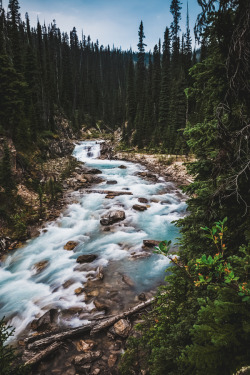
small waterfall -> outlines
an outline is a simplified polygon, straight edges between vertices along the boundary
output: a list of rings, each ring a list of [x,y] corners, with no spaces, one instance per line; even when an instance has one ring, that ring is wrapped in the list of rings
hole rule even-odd
[[[102,141],[86,141],[85,143],[84,141],[84,146],[80,145],[76,145],[76,147],[73,153],[74,156],[79,160],[80,160],[84,162],[89,160],[87,159],[97,159],[100,155],[101,145]]]

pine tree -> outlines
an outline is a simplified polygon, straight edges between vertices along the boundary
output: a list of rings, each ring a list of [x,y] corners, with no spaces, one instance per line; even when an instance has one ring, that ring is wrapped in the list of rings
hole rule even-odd
[[[16,186],[12,172],[11,164],[10,155],[9,149],[6,143],[4,143],[4,153],[0,166],[0,184],[3,188],[7,197],[12,195],[13,189],[14,191]]]
[[[169,110],[170,102],[171,80],[170,59],[171,55],[170,46],[170,33],[168,28],[166,28],[164,35],[163,49],[162,66],[162,73],[161,88],[159,102],[159,128],[162,135],[163,133],[163,142],[165,146],[167,134],[167,129],[169,121]]]

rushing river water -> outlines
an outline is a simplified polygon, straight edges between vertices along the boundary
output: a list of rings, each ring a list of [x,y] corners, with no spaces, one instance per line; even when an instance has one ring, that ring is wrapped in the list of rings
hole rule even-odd
[[[76,145],[73,155],[79,160],[85,163],[87,167],[101,169],[104,181],[91,189],[119,191],[128,190],[134,195],[123,195],[110,199],[105,198],[105,194],[95,193],[84,194],[79,192],[74,192],[77,203],[71,204],[61,215],[59,219],[49,225],[37,238],[27,242],[26,246],[9,255],[1,265],[0,272],[0,315],[8,318],[10,323],[16,330],[16,334],[20,333],[27,327],[30,322],[52,308],[65,311],[73,307],[81,308],[86,312],[90,312],[94,307],[93,301],[88,301],[84,298],[84,294],[76,295],[75,290],[85,284],[98,267],[103,267],[105,283],[119,287],[118,280],[123,275],[127,276],[134,282],[133,293],[137,294],[143,291],[151,290],[164,279],[164,272],[168,264],[168,258],[155,254],[145,258],[134,259],[133,255],[143,254],[142,245],[144,239],[166,240],[175,240],[178,235],[178,230],[171,222],[184,215],[186,206],[171,182],[165,182],[162,177],[155,183],[147,181],[135,174],[145,169],[141,165],[129,162],[103,160],[97,159],[100,152],[100,144],[93,141],[89,141]],[[105,232],[100,224],[100,217],[110,209],[124,210],[126,215],[125,220],[113,225],[111,231]],[[76,265],[76,258],[82,254],[95,254],[99,257],[91,264],[92,269],[84,269]],[[138,197],[148,198],[148,210],[139,213],[132,208],[133,204],[138,204]],[[68,320],[67,325],[76,326],[82,324],[85,316],[79,314]],[[62,248],[70,240],[79,241],[78,246],[72,251],[67,251]],[[49,265],[40,273],[36,272],[34,264],[47,260]],[[118,184],[112,185],[106,184],[107,180],[116,180]],[[126,169],[119,169],[120,164],[126,165]],[[63,284],[70,280],[69,286],[65,288]]]

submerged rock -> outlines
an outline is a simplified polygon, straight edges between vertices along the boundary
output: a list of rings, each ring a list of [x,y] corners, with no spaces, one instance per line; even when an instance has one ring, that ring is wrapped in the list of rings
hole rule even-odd
[[[86,263],[90,263],[97,259],[97,255],[93,254],[86,254],[79,256],[77,259],[77,263],[81,263],[79,264]]]
[[[122,280],[123,282],[131,287],[135,286],[134,285],[134,283],[131,278],[126,275],[123,275]]]
[[[63,248],[66,250],[71,251],[80,243],[76,241],[68,241],[64,246]]]
[[[38,274],[44,270],[49,264],[49,261],[47,260],[43,260],[45,261],[41,261],[33,265],[33,269],[35,270],[36,274]]]
[[[117,168],[123,169],[127,169],[128,168],[124,165],[121,165]]]
[[[147,207],[143,205],[135,204],[132,208],[137,211],[143,211],[147,210]]]
[[[75,281],[71,279],[68,280],[63,283],[63,288],[66,289],[72,285],[72,283],[73,285]]]
[[[110,185],[112,185],[117,184],[117,181],[115,180],[108,180],[106,183]]]
[[[107,226],[123,220],[125,219],[125,212],[121,210],[114,210],[116,211],[111,211],[101,217],[100,223],[105,226]]]

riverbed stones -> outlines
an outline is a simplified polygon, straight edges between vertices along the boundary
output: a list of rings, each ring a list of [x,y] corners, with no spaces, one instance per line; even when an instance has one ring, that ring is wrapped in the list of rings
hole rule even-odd
[[[33,265],[33,269],[34,269],[36,274],[38,274],[44,270],[49,264],[49,261],[48,260],[44,260],[42,261],[41,261]]]
[[[78,352],[90,352],[96,344],[93,340],[80,340],[76,342],[74,342],[74,344]]]
[[[97,259],[97,255],[93,254],[83,254],[85,255],[80,255],[77,259],[77,263],[81,263],[79,264],[86,263],[90,263]]]
[[[147,210],[147,207],[144,205],[134,204],[132,208],[137,211],[142,211],[140,212]]]
[[[100,351],[95,351],[90,352],[87,352],[83,354],[79,355],[74,358],[74,363],[76,366],[80,366],[85,364],[93,362],[98,359],[102,356],[102,352]]]
[[[94,302],[94,304],[97,310],[100,311],[107,311],[109,308],[109,306],[103,302],[99,300],[96,299]]]
[[[124,319],[120,319],[119,321],[115,323],[113,327],[114,329],[115,334],[124,338],[126,338],[128,336],[131,329],[131,324],[128,320]]]
[[[70,251],[74,250],[77,245],[80,243],[76,241],[68,241],[64,246],[63,248],[68,251]]]
[[[108,365],[110,368],[114,367],[117,361],[118,357],[116,354],[111,353],[108,359]]]
[[[115,211],[110,211],[106,214],[101,217],[100,223],[105,226],[108,226],[123,220],[125,219],[125,212],[121,210],[113,210]]]

